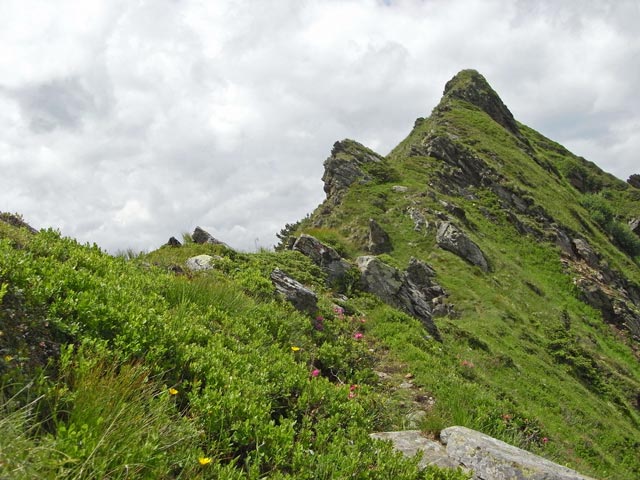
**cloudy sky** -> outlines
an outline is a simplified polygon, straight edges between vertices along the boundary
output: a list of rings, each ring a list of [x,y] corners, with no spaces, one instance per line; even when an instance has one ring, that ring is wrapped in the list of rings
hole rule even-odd
[[[409,132],[416,117],[427,116],[439,100],[446,81],[462,68],[475,68],[484,75],[518,119],[623,179],[640,170],[640,34],[640,3],[636,0],[230,0],[76,0],[0,0],[0,211],[20,212],[36,228],[52,226],[83,242],[95,242],[108,251],[152,249],[198,225],[234,247],[245,250],[272,245],[282,225],[302,218],[323,200],[322,165],[336,139],[352,138],[385,155]]]

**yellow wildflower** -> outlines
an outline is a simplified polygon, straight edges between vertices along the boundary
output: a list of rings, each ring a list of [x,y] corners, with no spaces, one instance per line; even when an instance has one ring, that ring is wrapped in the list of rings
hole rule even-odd
[[[178,390],[174,388],[169,388],[168,392],[169,392],[170,395],[176,395],[178,394]]]
[[[292,346],[291,349],[294,352],[296,352],[300,350],[300,347],[296,346]]]
[[[10,355],[6,355],[4,358],[4,359],[6,362],[10,362],[12,361],[14,357]]]
[[[208,457],[199,457],[198,461],[200,465],[207,465],[211,463],[212,462],[212,458]]]

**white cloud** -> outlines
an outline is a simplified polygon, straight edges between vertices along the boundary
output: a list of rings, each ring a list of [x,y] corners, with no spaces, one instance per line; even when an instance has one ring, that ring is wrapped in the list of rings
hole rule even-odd
[[[636,33],[640,14],[637,1],[579,2],[485,0],[419,1],[330,0],[226,1],[67,1],[4,0],[0,26],[0,210],[19,211],[36,227],[53,226],[83,241],[96,242],[108,250],[156,248],[168,238],[201,225],[232,246],[245,249],[271,245],[280,227],[304,216],[322,200],[322,164],[335,140],[351,137],[384,154],[407,135],[416,117],[428,115],[439,99],[445,82],[461,68],[475,68],[485,75],[517,118],[621,177],[637,171],[639,103],[635,90],[640,78],[640,42]]]

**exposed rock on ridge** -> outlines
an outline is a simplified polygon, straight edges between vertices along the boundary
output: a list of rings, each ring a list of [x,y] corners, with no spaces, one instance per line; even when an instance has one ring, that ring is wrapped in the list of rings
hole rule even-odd
[[[324,163],[325,170],[322,179],[324,183],[324,190],[327,195],[327,199],[333,203],[338,203],[350,185],[356,182],[368,183],[372,178],[362,167],[368,163],[377,163],[383,161],[383,157],[355,141],[346,139],[335,143],[330,155]]]
[[[470,263],[479,267],[485,272],[489,272],[489,265],[484,255],[479,246],[467,237],[460,229],[450,222],[442,222],[438,229],[436,240],[439,246],[444,249],[452,252]]]
[[[403,272],[383,262],[375,256],[361,256],[356,261],[361,273],[361,286],[364,290],[372,293],[388,304],[397,307],[422,321],[427,331],[437,339],[441,337],[433,320],[434,312],[443,315],[452,313],[452,306],[443,301],[446,294],[443,288],[434,281],[435,273],[431,267],[419,260],[412,258],[407,270]],[[438,306],[437,310],[434,305]]]
[[[311,290],[306,287],[277,268],[271,273],[270,277],[276,290],[283,298],[291,303],[296,309],[309,314],[314,314],[317,310],[317,295]]]
[[[341,281],[347,272],[352,268],[350,264],[340,256],[336,250],[318,240],[313,236],[302,234],[294,243],[292,249],[298,251],[307,256],[317,265],[322,268],[327,275],[327,283],[330,285]]]
[[[468,102],[480,108],[484,111],[494,120],[515,135],[520,136],[520,132],[512,114],[497,94],[482,75],[476,71],[471,69],[461,71],[445,84],[444,95],[444,99],[449,98],[457,98]]]
[[[202,244],[215,244],[226,245],[221,241],[212,236],[210,233],[201,228],[202,227],[197,226],[194,231],[192,235],[192,239],[195,243]]]

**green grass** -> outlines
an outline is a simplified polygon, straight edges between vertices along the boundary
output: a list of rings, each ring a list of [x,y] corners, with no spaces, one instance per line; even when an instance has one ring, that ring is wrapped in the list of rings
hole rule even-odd
[[[387,445],[372,441],[368,435],[380,427],[392,425],[396,411],[386,412],[390,397],[377,386],[367,333],[364,341],[353,336],[365,328],[355,312],[337,313],[319,271],[297,252],[241,254],[220,247],[188,245],[179,249],[163,248],[147,255],[111,257],[94,247],[80,245],[50,230],[31,236],[9,227],[0,243],[2,302],[0,313],[0,406],[0,476],[12,478],[361,478],[456,479],[467,477],[460,472],[432,469],[418,471],[415,460],[406,460]],[[267,276],[276,265],[312,285],[323,295],[320,304],[322,322],[302,315],[274,295]],[[187,256],[205,252],[220,256],[217,269],[196,275],[167,273],[166,266],[183,264]]]
[[[402,269],[414,255],[434,267],[438,281],[446,290],[460,318],[436,320],[443,337],[443,344],[429,343],[419,322],[363,298],[352,299],[356,307],[368,312],[371,333],[415,379],[416,384],[436,398],[421,427],[436,434],[443,428],[456,423],[480,430],[597,477],[627,479],[640,477],[640,460],[637,456],[640,420],[636,397],[640,387],[640,367],[629,334],[604,323],[601,313],[584,304],[573,282],[580,265],[563,263],[550,231],[551,223],[588,240],[604,263],[635,285],[640,285],[640,270],[623,233],[604,230],[583,203],[589,194],[576,191],[568,176],[578,168],[621,225],[640,209],[638,191],[523,125],[518,125],[529,146],[496,123],[482,110],[459,99],[447,99],[447,106],[430,118],[417,121],[411,134],[386,157],[398,177],[372,185],[355,185],[330,212],[320,206],[298,229],[309,232],[308,224],[322,225],[324,238],[339,237],[352,258],[366,253],[368,218],[373,217],[390,235],[393,249],[384,261]],[[439,187],[448,167],[434,158],[420,155],[426,137],[436,134],[448,135],[483,161],[502,185],[532,205],[524,212],[513,211],[520,223],[534,230],[537,236],[518,233],[503,202],[488,185],[470,185],[462,195],[453,187],[445,191]],[[451,253],[440,249],[434,244],[438,212],[445,212],[441,200],[464,209],[465,220],[449,215],[482,248],[493,269],[488,275]],[[430,227],[417,232],[408,214],[409,207],[422,212]],[[402,193],[392,191],[392,185],[404,185],[409,189]]]

